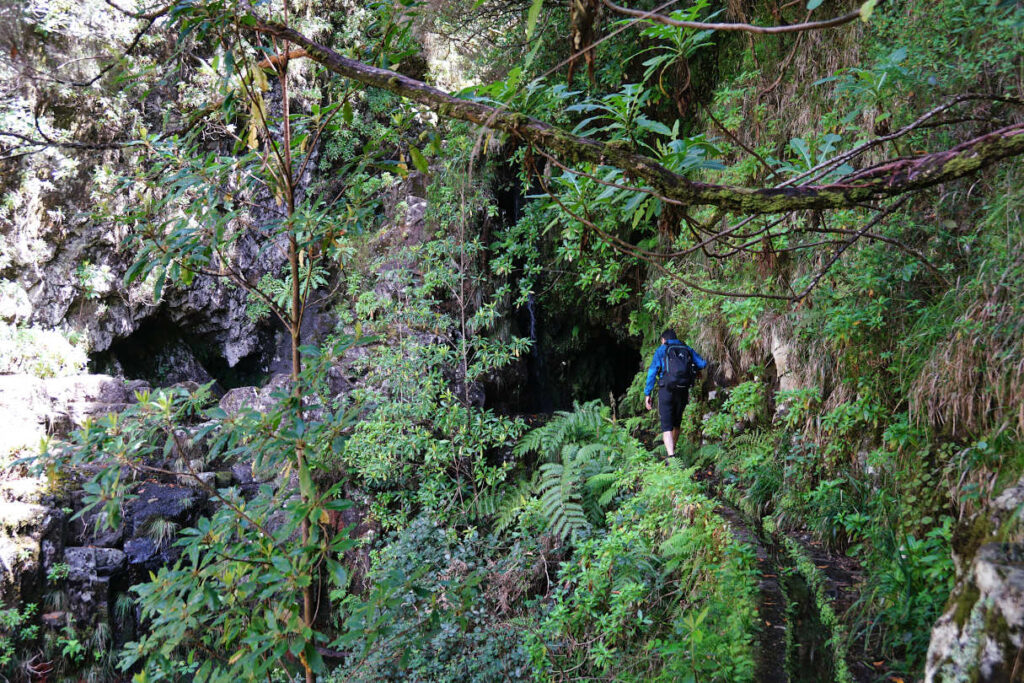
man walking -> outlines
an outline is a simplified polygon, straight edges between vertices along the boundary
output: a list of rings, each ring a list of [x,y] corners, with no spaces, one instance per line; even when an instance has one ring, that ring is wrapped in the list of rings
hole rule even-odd
[[[673,457],[683,413],[688,401],[689,388],[695,381],[700,370],[706,366],[706,361],[692,349],[680,342],[672,328],[665,330],[661,336],[662,343],[656,350],[647,374],[645,389],[645,405],[648,410],[652,410],[652,392],[657,381],[659,386],[658,399],[660,421],[664,442],[668,456]]]

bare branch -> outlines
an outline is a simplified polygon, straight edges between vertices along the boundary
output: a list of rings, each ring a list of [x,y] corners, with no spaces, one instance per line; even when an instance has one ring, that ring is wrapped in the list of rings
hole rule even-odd
[[[791,299],[798,302],[803,300],[817,285],[839,259],[844,252],[884,218],[898,209],[908,200],[904,197],[877,214],[838,249],[812,280],[805,289]]]
[[[0,137],[7,137],[22,141],[23,145],[19,146],[57,147],[95,151],[117,149],[139,144],[135,142],[89,143],[61,141],[51,138],[41,131],[37,121],[35,126],[42,139],[35,138],[5,130],[0,130]]]
[[[653,12],[631,9],[614,4],[611,0],[602,0],[603,4],[614,12],[625,15],[652,21],[675,27],[702,30],[742,32],[760,34],[779,34],[820,30],[837,27],[851,22],[860,17],[860,9],[838,17],[822,21],[776,26],[760,26],[742,23],[717,23],[699,22],[678,20]]]
[[[111,0],[103,0],[106,4],[123,15],[138,19],[155,21],[157,19],[167,14],[172,8],[174,3],[168,4],[148,12],[139,13],[130,11],[123,8]]]
[[[122,59],[132,53],[139,44],[144,36],[149,32],[158,19],[169,13],[173,5],[168,5],[147,14],[132,14],[127,12],[111,2],[107,0],[107,4],[123,13],[147,21],[146,25],[137,31],[129,45],[114,59],[104,67],[91,79],[84,81],[71,81],[55,78],[56,82],[77,87],[87,87],[92,85],[114,68]]]
[[[794,184],[798,181],[810,176],[812,180],[820,178],[834,168],[857,157],[870,149],[905,136],[916,129],[923,128],[930,119],[960,103],[973,100],[982,100],[998,102],[1020,106],[1024,105],[1024,100],[996,95],[974,94],[967,93],[959,95],[923,114],[914,121],[897,131],[868,141],[848,151],[831,158],[804,172],[776,186],[781,188]]]

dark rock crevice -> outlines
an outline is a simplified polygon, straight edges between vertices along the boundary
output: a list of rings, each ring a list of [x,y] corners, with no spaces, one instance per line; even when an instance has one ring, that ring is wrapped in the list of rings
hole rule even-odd
[[[155,386],[168,386],[176,383],[190,381],[202,384],[215,381],[215,387],[221,392],[240,386],[261,384],[270,374],[275,352],[275,332],[269,324],[258,327],[252,345],[255,349],[232,364],[221,352],[219,341],[215,336],[194,334],[175,323],[170,315],[165,311],[144,320],[135,332],[114,342],[108,350],[92,355],[91,364],[94,370],[120,374],[130,379],[143,379]]]

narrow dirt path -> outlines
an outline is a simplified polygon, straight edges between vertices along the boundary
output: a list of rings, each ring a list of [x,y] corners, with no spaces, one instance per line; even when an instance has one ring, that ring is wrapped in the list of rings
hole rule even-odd
[[[754,549],[760,574],[758,611],[761,628],[756,661],[756,680],[760,683],[789,683],[786,664],[786,599],[780,586],[777,562],[777,549],[764,543],[759,533],[750,526],[742,514],[732,507],[720,502],[716,511],[731,524],[733,537]]]
[[[714,470],[698,470],[696,477],[702,484],[707,494],[716,500],[718,513],[730,523],[735,538],[754,549],[760,574],[758,610],[761,628],[758,645],[756,679],[759,683],[815,683],[835,679],[836,668],[829,642],[832,632],[822,623],[814,593],[800,574],[786,551],[782,540],[764,532],[759,519],[751,518],[724,499]],[[858,564],[854,559],[830,553],[805,533],[791,533],[786,536],[797,543],[825,580],[825,593],[837,615],[842,616],[859,597],[857,586],[862,575]],[[856,683],[867,683],[878,679],[879,672],[867,663],[873,660],[865,655],[863,639],[853,639],[845,658],[849,672]]]

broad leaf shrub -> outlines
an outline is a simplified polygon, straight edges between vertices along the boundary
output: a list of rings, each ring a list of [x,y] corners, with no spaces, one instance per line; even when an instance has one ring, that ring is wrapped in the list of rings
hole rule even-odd
[[[248,407],[231,416],[210,402],[209,385],[193,393],[176,389],[140,394],[138,402],[121,414],[88,422],[73,435],[71,443],[44,456],[47,466],[89,477],[84,484],[86,509],[102,509],[110,526],[122,524],[122,511],[143,480],[190,481],[198,496],[209,497],[214,511],[178,533],[175,540],[161,539],[162,553],[173,559],[144,582],[133,587],[145,631],[123,647],[119,667],[124,672],[137,672],[138,680],[226,681],[268,679],[302,673],[305,661],[317,674],[327,671],[321,650],[330,640],[330,632],[319,621],[314,629],[303,624],[301,590],[314,585],[319,593],[339,600],[348,591],[348,573],[340,556],[357,545],[346,529],[333,528],[330,513],[348,507],[340,483],[320,486],[314,476],[315,463],[343,451],[358,414],[358,407],[328,398],[326,367],[351,344],[345,339],[327,350],[305,347],[306,365],[299,379],[302,408],[292,393],[280,392],[276,404],[263,414]],[[248,463],[268,481],[246,496],[237,487],[221,487],[199,475],[197,465],[210,469],[236,463]],[[201,461],[180,456],[201,444],[206,451]],[[309,543],[302,543],[299,530],[304,521],[309,523]],[[294,454],[301,448],[312,457],[300,466]],[[382,590],[401,587],[382,583]],[[325,601],[323,614],[332,612]]]
[[[352,655],[326,679],[330,683],[393,680],[421,682],[498,681],[529,681],[530,667],[526,652],[496,581],[497,577],[522,573],[532,554],[529,548],[515,544],[509,549],[492,537],[485,538],[472,528],[464,530],[443,526],[432,511],[425,511],[400,531],[393,534],[374,552],[374,565],[367,579],[372,586],[399,586],[381,606],[387,611],[368,610],[364,607],[373,603],[377,589],[372,590],[369,599],[351,596],[344,605],[353,607],[346,620],[347,632],[334,643]]]

